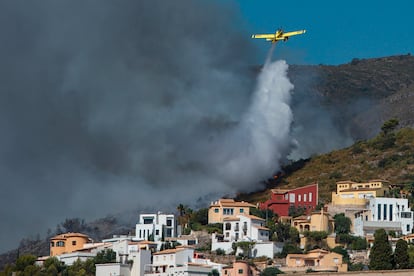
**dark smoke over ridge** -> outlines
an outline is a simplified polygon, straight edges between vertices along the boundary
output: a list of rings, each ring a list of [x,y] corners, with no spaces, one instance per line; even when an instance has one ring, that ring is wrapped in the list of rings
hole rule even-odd
[[[0,139],[1,215],[4,234],[0,241],[4,248],[15,246],[20,237],[41,232],[68,217],[89,218],[129,209],[149,207],[160,208],[179,203],[194,204],[197,199],[207,199],[227,193],[254,190],[256,181],[277,169],[279,158],[286,153],[290,144],[288,133],[292,117],[289,106],[291,85],[286,76],[287,65],[282,62],[268,64],[253,96],[255,78],[249,68],[254,56],[248,37],[234,27],[241,22],[230,6],[219,6],[209,1],[78,1],[0,2],[0,32],[2,39],[0,46],[0,124],[2,131]]]

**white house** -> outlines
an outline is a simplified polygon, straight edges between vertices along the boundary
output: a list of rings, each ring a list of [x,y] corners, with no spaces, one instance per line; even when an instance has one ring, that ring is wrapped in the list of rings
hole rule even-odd
[[[117,258],[119,258],[116,263],[96,264],[96,276],[120,276],[118,275],[127,276],[144,276],[145,265],[146,266],[151,264],[151,251],[141,249],[137,251],[131,251],[129,254],[125,253],[117,252]]]
[[[96,252],[80,251],[76,251],[74,252],[61,254],[61,255],[56,256],[60,262],[64,263],[64,264],[69,266],[73,265],[74,262],[78,260],[85,261],[89,259],[93,258],[96,256]]]
[[[193,262],[194,249],[189,247],[178,247],[175,249],[170,249],[157,252],[153,254],[153,264],[145,266],[145,276],[167,276],[172,275],[191,276],[206,275],[214,269],[216,269],[213,265],[197,262]]]
[[[269,241],[269,228],[264,227],[265,221],[264,219],[251,215],[239,215],[235,217],[228,217],[224,219],[223,226],[224,241],[237,241],[241,240],[264,241]]]
[[[248,215],[238,215],[234,217],[228,217],[224,219],[223,228],[223,235],[212,234],[212,241],[211,250],[214,251],[219,249],[224,250],[227,254],[233,252],[233,243],[241,241],[250,241],[255,243],[251,253],[254,257],[265,256],[273,259],[275,253],[280,252],[282,248],[276,243],[269,241],[269,229],[265,227],[265,220],[256,216]]]
[[[175,216],[172,214],[166,214],[158,213],[156,214],[142,214],[140,215],[138,224],[136,224],[136,235],[135,240],[150,240],[151,238],[155,241],[159,241],[163,238],[176,237],[176,225]]]
[[[362,236],[373,234],[377,229],[384,228],[387,232],[391,230],[404,235],[411,233],[413,228],[413,211],[409,208],[408,199],[402,198],[387,198],[377,197],[375,198],[370,198],[366,210],[360,211],[355,214],[354,227],[355,235]]]

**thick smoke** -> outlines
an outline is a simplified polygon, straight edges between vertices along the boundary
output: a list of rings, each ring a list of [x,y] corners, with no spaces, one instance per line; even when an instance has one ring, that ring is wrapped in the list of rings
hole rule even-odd
[[[286,153],[289,146],[288,134],[292,116],[289,107],[291,85],[286,76],[287,66],[283,61],[265,65],[255,90],[255,78],[249,68],[255,58],[247,35],[235,27],[241,23],[231,6],[218,5],[210,1],[51,1],[31,2],[5,1],[0,4],[0,32],[2,36],[0,47],[0,125],[2,129],[0,140],[1,214],[3,234],[0,242],[4,250],[16,246],[19,238],[40,233],[69,217],[92,218],[125,210],[144,208],[153,209],[175,206],[179,203],[194,205],[199,201],[210,200],[222,195],[257,189],[257,181],[277,170],[279,158]]]

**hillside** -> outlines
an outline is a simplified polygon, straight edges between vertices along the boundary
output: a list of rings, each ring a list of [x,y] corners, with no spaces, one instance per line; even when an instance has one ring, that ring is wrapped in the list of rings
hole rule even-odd
[[[336,126],[340,126],[344,133],[350,134],[355,141],[363,140],[349,147],[297,161],[285,167],[277,179],[271,179],[266,182],[267,188],[280,187],[292,188],[318,182],[320,190],[320,199],[325,201],[330,199],[330,192],[334,190],[336,181],[345,180],[363,181],[371,179],[385,179],[394,184],[414,183],[414,124],[414,59],[411,54],[373,59],[355,59],[349,63],[337,66],[320,65],[316,66],[290,65],[288,73],[295,88],[291,106],[295,114],[300,111],[312,121],[313,117],[308,114],[310,108],[326,109]],[[97,240],[109,237],[113,234],[125,234],[131,230],[131,226],[126,225],[113,218],[104,218],[93,222],[79,225],[84,228],[70,229],[62,227],[62,230],[82,231]],[[16,250],[0,255],[0,269],[6,263],[14,261],[17,254],[30,253],[40,255],[46,254],[48,250],[48,239],[24,238]],[[395,136],[395,145],[385,148],[379,145],[378,138],[372,139],[380,132],[381,124],[393,117],[398,119],[401,127],[410,127],[400,130]],[[251,202],[264,201],[268,195],[267,190],[254,193],[239,195],[239,198]],[[329,129],[323,136],[330,137]],[[303,104],[305,98],[308,105]]]
[[[393,145],[388,145],[386,140],[381,134],[374,138],[366,141],[360,141],[347,148],[321,155],[312,157],[307,160],[298,161],[300,164],[297,169],[292,169],[288,166],[288,171],[283,173],[277,180],[269,180],[268,185],[268,189],[258,192],[245,195],[239,195],[239,198],[247,201],[254,202],[263,201],[267,199],[269,195],[269,189],[276,187],[283,188],[293,188],[303,186],[317,182],[319,183],[319,193],[320,201],[325,202],[330,201],[332,191],[335,191],[337,181],[348,180],[359,182],[367,181],[373,179],[381,179],[389,181],[390,184],[403,185],[414,183],[414,128],[404,128],[393,134],[395,141]]]
[[[314,66],[292,65],[289,69],[289,76],[295,86],[293,102],[293,109],[302,108],[301,103],[305,98],[315,98],[315,103],[319,104],[328,110],[335,121],[351,134],[354,139],[366,139],[374,137],[378,132],[383,122],[393,117],[398,118],[401,127],[414,127],[414,111],[411,107],[414,100],[414,57],[409,54],[371,59],[354,59],[349,63],[337,66],[320,65]]]

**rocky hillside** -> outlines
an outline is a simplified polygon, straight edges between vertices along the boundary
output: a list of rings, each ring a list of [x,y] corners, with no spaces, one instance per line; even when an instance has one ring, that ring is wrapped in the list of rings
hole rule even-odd
[[[324,65],[314,66],[308,66],[294,65],[290,66],[289,75],[295,87],[295,93],[293,107],[298,106],[303,99],[311,97],[315,98],[333,114],[337,123],[343,125],[344,129],[350,130],[353,139],[365,139],[374,137],[378,132],[383,122],[393,117],[399,118],[401,127],[414,126],[414,110],[412,106],[414,99],[414,57],[409,54],[403,55],[372,59],[354,59],[350,63],[337,66],[328,66]]]

